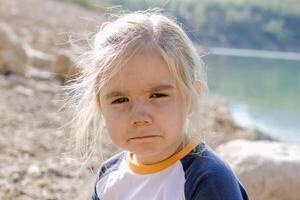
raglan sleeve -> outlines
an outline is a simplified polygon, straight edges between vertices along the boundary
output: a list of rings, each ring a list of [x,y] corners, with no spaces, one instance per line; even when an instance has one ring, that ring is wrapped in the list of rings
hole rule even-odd
[[[101,168],[100,168],[97,173],[96,180],[92,188],[91,194],[90,196],[90,200],[100,200],[100,198],[98,196],[96,187],[98,182],[100,181],[101,174],[102,172]]]
[[[91,193],[91,198],[89,199],[94,200],[100,200],[98,197],[96,190],[96,183],[93,188],[92,195]]]
[[[215,169],[211,169],[197,177],[194,183],[194,189],[189,199],[192,200],[248,200],[248,196],[245,189],[240,183],[231,170],[223,167],[220,167]]]
[[[97,173],[96,180],[93,186],[90,198],[92,200],[102,200],[99,198],[103,195],[102,192],[103,187],[105,187],[105,178],[109,176],[110,173],[118,169],[126,154],[127,153],[123,151],[115,155],[104,162],[102,164],[99,169]]]

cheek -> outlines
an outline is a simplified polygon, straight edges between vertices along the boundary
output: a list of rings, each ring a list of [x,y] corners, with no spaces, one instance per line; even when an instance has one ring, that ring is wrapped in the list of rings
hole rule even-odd
[[[167,106],[166,106],[158,111],[158,116],[160,123],[163,123],[161,125],[167,129],[173,132],[177,132],[182,130],[182,126],[183,126],[186,120],[186,110],[184,106],[179,102],[174,101]]]
[[[110,134],[115,134],[116,132],[120,132],[119,133],[126,128],[127,119],[125,115],[119,112],[118,112],[111,110],[103,110],[103,114],[106,126]]]

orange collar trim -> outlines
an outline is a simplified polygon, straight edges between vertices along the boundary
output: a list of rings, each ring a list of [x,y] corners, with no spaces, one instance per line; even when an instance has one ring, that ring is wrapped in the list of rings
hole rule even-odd
[[[191,140],[187,145],[187,146],[169,158],[158,163],[147,165],[137,164],[133,163],[131,156],[132,155],[131,153],[127,153],[126,159],[128,167],[134,172],[140,174],[149,174],[158,172],[170,166],[176,162],[178,160],[179,160],[185,156],[196,147],[199,143],[200,142],[196,139],[191,139]]]

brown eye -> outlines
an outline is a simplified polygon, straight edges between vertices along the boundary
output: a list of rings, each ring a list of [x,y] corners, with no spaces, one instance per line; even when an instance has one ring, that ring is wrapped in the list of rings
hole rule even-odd
[[[128,101],[128,98],[122,97],[123,98],[119,98],[113,101],[111,104],[119,104],[124,103]]]
[[[150,98],[154,98],[167,97],[168,95],[167,94],[159,93],[155,93],[151,94]]]

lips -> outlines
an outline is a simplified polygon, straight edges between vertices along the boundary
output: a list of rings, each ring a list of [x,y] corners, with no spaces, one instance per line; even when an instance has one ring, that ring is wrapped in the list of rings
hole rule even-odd
[[[148,135],[146,136],[142,136],[130,138],[133,139],[137,139],[144,138],[157,137],[157,135]]]
[[[161,137],[158,135],[139,135],[141,136],[132,137],[127,141],[134,140],[138,140],[149,139],[157,137]]]

